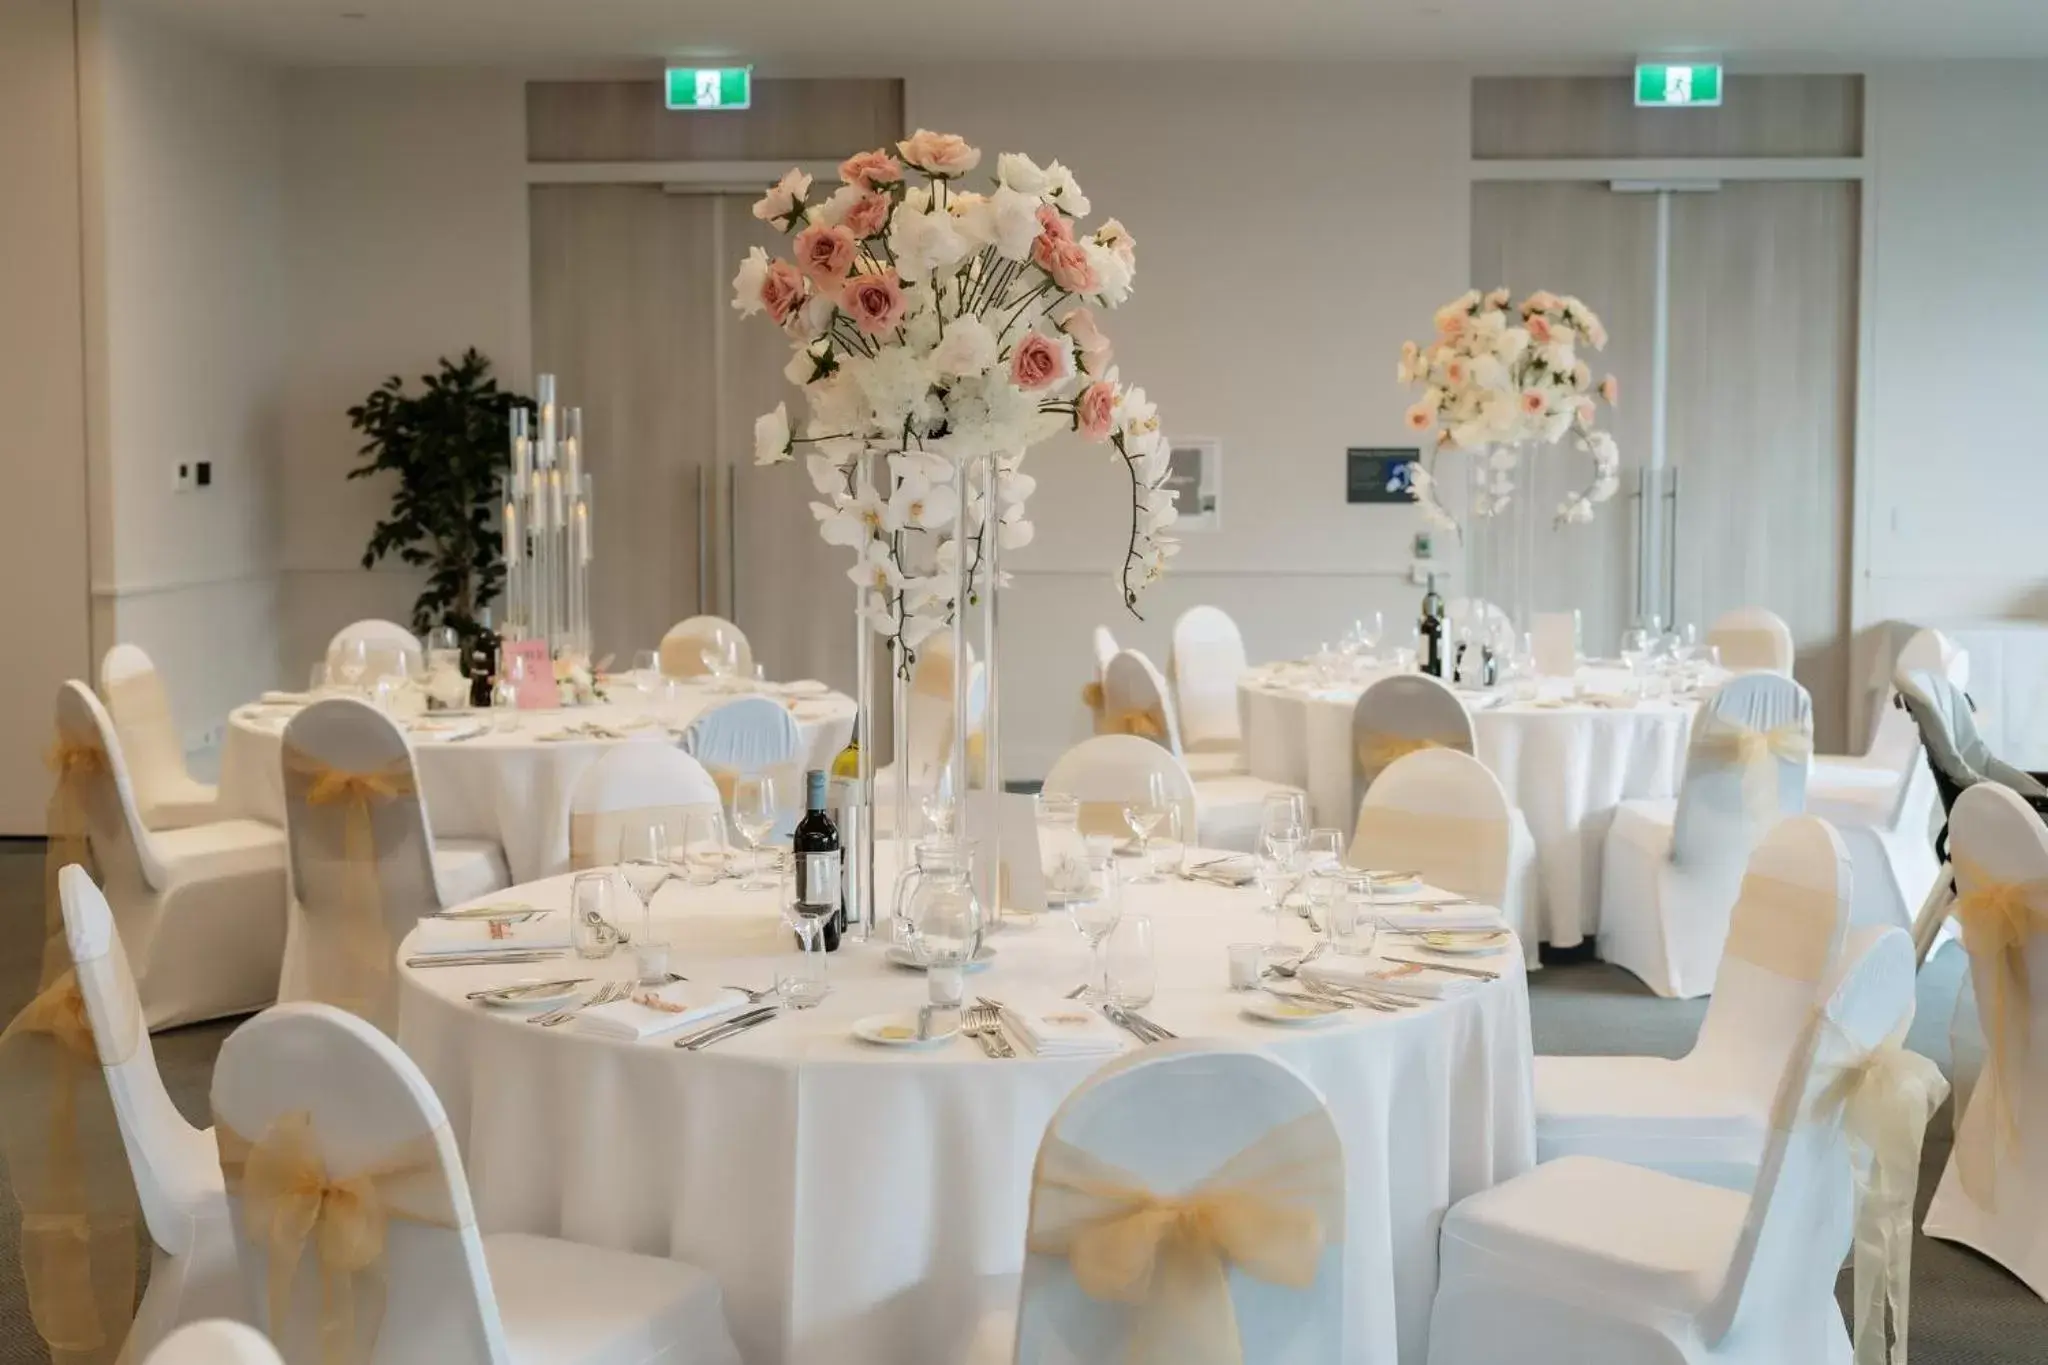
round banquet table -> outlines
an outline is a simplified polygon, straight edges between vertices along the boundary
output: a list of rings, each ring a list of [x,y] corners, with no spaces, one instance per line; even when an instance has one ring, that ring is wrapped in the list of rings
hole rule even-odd
[[[564,872],[569,866],[569,802],[578,779],[611,746],[624,743],[672,743],[696,715],[743,692],[693,684],[682,688],[676,698],[655,703],[628,689],[604,704],[518,712],[515,729],[499,732],[491,715],[419,717],[410,736],[423,799],[436,835],[493,840],[501,844],[515,883]],[[225,817],[247,817],[283,825],[284,807],[280,754],[283,728],[302,703],[287,701],[245,705],[231,714],[221,752],[220,788]],[[807,690],[799,697],[772,683],[757,690],[786,700],[803,733],[809,767],[826,767],[851,735],[856,707],[845,694]],[[586,725],[611,733],[598,736],[575,732]],[[486,730],[457,739],[479,724]]]
[[[1564,680],[1545,680],[1546,693],[1537,701],[1510,701],[1502,694],[1459,691],[1473,715],[1478,757],[1501,782],[1511,803],[1524,813],[1536,846],[1539,905],[1535,932],[1540,941],[1571,947],[1597,932],[1600,902],[1602,846],[1616,807],[1624,800],[1670,798],[1677,790],[1697,702],[1685,699],[1619,702],[1629,677],[1624,669],[1587,667],[1577,677],[1584,693],[1607,699],[1607,705],[1572,699]],[[1352,709],[1375,675],[1319,686],[1301,665],[1279,664],[1249,669],[1239,680],[1239,702],[1245,761],[1253,776],[1305,788],[1317,823],[1349,831],[1354,826]]]
[[[714,1273],[742,1356],[758,1365],[955,1365],[983,1311],[1013,1305],[1023,1254],[1031,1173],[1042,1132],[1061,1103],[1106,1057],[992,1060],[962,1036],[926,1052],[875,1048],[849,1036],[853,1022],[879,1012],[913,1010],[926,997],[923,977],[886,964],[882,942],[848,943],[833,957],[829,998],[699,1052],[679,1051],[667,1036],[629,1042],[541,1026],[467,1002],[465,992],[536,974],[626,976],[631,960],[401,969],[399,1040],[440,1094],[466,1165],[480,1226],[676,1257]],[[1448,1205],[1533,1166],[1532,1041],[1520,946],[1460,962],[1500,973],[1467,992],[1391,1015],[1359,1010],[1313,1029],[1255,1023],[1227,987],[1226,944],[1269,935],[1256,891],[1179,880],[1126,887],[1126,910],[1154,916],[1160,989],[1146,1016],[1185,1039],[1264,1049],[1298,1067],[1326,1096],[1344,1142],[1347,1179],[1345,1361],[1422,1365],[1436,1276],[1438,1224]],[[670,883],[655,900],[676,970],[697,982],[765,988],[789,940],[769,893],[746,893],[728,881],[709,888]],[[1084,976],[1086,947],[1063,918],[1046,918],[993,934],[994,960],[967,988],[1011,1004],[1055,1001]],[[566,904],[569,877],[514,888],[504,899],[550,908]]]

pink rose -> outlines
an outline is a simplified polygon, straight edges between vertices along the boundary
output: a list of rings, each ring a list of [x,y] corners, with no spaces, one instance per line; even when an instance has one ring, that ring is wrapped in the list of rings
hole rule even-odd
[[[1055,241],[1072,241],[1073,237],[1071,224],[1067,218],[1051,205],[1041,205],[1035,213],[1041,227],[1041,238],[1049,238]]]
[[[1450,385],[1462,387],[1470,380],[1470,370],[1468,364],[1462,358],[1454,358],[1445,365],[1445,378]]]
[[[906,162],[936,178],[953,178],[974,170],[982,154],[957,135],[936,133],[920,129],[909,138],[898,143],[898,151]]]
[[[1056,341],[1034,330],[1020,341],[1012,355],[1010,374],[1013,383],[1027,391],[1046,389],[1070,377],[1072,372],[1072,351],[1066,343]]]
[[[1576,404],[1575,413],[1576,423],[1583,430],[1590,430],[1593,426],[1597,415],[1594,403],[1589,399],[1582,399]]]
[[[1618,379],[1610,373],[1601,381],[1598,391],[1601,398],[1611,406],[1618,405]]]
[[[1434,423],[1436,414],[1434,406],[1426,401],[1420,401],[1408,408],[1404,414],[1404,423],[1409,430],[1418,433],[1428,430]]]
[[[1081,369],[1092,377],[1103,375],[1112,363],[1113,351],[1111,343],[1099,328],[1092,310],[1085,307],[1075,307],[1060,317],[1056,324],[1079,348]]]
[[[1076,402],[1076,424],[1079,431],[1087,440],[1098,442],[1106,440],[1111,433],[1114,422],[1117,396],[1115,386],[1111,383],[1099,381],[1085,388]]]
[[[1032,245],[1032,260],[1048,273],[1062,289],[1075,293],[1095,293],[1101,285],[1085,250],[1073,237],[1069,222],[1053,206],[1045,205],[1039,208],[1038,215],[1042,230]]]
[[[891,200],[885,193],[871,192],[858,198],[848,210],[841,223],[858,239],[865,240],[882,234],[887,228],[891,210]]]
[[[798,269],[826,294],[836,294],[853,264],[857,248],[856,235],[845,227],[811,224],[796,236],[793,249]]]
[[[855,154],[840,164],[839,173],[842,181],[872,191],[883,185],[901,182],[902,166],[884,150],[876,149]]]
[[[1532,340],[1539,344],[1547,344],[1552,340],[1553,330],[1547,318],[1539,314],[1527,316],[1526,328]]]
[[[776,323],[780,324],[802,303],[805,292],[805,279],[791,262],[777,258],[770,264],[761,292],[761,301]]]
[[[840,305],[853,319],[858,329],[869,336],[884,333],[898,326],[907,308],[907,301],[894,268],[882,272],[856,275],[845,284],[841,292]]]
[[[1524,300],[1521,310],[1525,317],[1538,313],[1546,313],[1557,310],[1561,304],[1561,300],[1550,291],[1537,291]]]
[[[1548,401],[1544,393],[1535,389],[1523,390],[1520,399],[1520,406],[1523,413],[1530,416],[1541,415],[1547,411]]]

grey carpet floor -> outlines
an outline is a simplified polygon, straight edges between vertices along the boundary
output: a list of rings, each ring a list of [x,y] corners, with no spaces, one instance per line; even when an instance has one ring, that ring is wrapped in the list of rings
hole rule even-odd
[[[1916,1236],[1913,1267],[1911,1358],[1918,1365],[2018,1365],[2048,1361],[2048,1307],[2002,1268],[1963,1248]],[[1676,1056],[1690,1048],[1707,1003],[1659,1000],[1626,973],[1596,961],[1559,961],[1532,978],[1533,1035],[1538,1053],[1631,1053]],[[0,840],[0,1020],[11,1017],[33,991],[40,938],[40,843]],[[154,1052],[172,1098],[193,1122],[204,1125],[213,1058],[236,1021],[221,1021],[157,1034]],[[0,1199],[0,1365],[40,1365],[48,1359],[28,1320],[18,1259],[18,1211],[10,1199]],[[1920,976],[1918,1017],[1908,1043],[1947,1067],[1947,1026],[1965,966],[1961,951],[1951,945]],[[1923,1212],[1950,1152],[1951,1117],[1945,1105],[1928,1132],[1920,1186],[1920,1208]]]

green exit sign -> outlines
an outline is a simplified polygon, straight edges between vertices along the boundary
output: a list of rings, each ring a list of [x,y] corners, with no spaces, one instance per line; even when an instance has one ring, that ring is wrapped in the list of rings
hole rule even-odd
[[[1720,63],[1639,63],[1635,69],[1635,104],[1640,107],[1716,107],[1722,105],[1723,73]]]
[[[666,69],[665,106],[671,110],[744,110],[751,106],[751,67],[711,68],[670,67]]]

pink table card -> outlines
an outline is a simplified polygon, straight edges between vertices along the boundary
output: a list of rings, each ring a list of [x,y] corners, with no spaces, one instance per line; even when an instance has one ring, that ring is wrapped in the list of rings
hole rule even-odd
[[[519,709],[551,709],[559,706],[559,695],[548,645],[544,640],[531,639],[503,643],[501,647],[500,675],[514,677]]]

